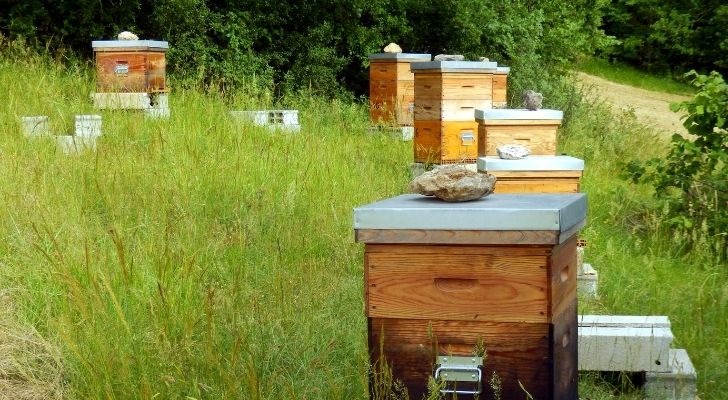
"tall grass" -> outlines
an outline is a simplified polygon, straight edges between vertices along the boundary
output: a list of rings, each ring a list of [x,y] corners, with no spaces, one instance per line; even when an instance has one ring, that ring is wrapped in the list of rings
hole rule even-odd
[[[301,95],[287,99],[285,105],[300,110],[302,132],[295,134],[269,131],[228,119],[230,107],[269,106],[270,99],[228,95],[224,98],[195,91],[174,91],[171,96],[172,117],[168,120],[148,120],[134,112],[103,112],[103,135],[96,151],[74,156],[62,155],[51,140],[29,140],[20,133],[19,116],[49,114],[54,133],[69,132],[74,114],[93,112],[86,96],[93,90],[87,68],[67,68],[31,55],[1,59],[0,90],[7,98],[0,121],[0,288],[17,310],[13,320],[1,319],[16,332],[31,332],[39,343],[15,364],[28,378],[0,371],[0,378],[22,388],[34,381],[70,398],[349,399],[366,397],[368,373],[362,279],[362,247],[352,242],[351,208],[405,191],[412,145],[369,133],[365,107]],[[695,255],[677,256],[671,243],[656,235],[644,235],[643,224],[659,225],[659,214],[646,217],[640,212],[650,193],[618,179],[618,158],[658,152],[654,137],[633,126],[629,117],[614,120],[600,104],[575,107],[561,139],[561,150],[587,159],[584,187],[590,197],[587,259],[601,272],[601,302],[583,305],[581,311],[670,315],[678,345],[687,348],[698,368],[703,399],[718,399],[728,388],[723,362],[728,356],[728,345],[713,339],[727,336],[728,294],[725,266],[713,265]],[[50,373],[43,360],[55,360]],[[7,392],[6,398],[21,398],[18,392]],[[602,390],[592,384],[583,390]]]

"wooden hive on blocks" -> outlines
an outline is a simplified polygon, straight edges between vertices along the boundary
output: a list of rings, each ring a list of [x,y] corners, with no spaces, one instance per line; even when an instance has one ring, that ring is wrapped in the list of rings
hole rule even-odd
[[[472,202],[448,203],[420,195],[403,195],[354,209],[356,241],[365,243],[365,308],[368,319],[368,344],[371,364],[375,369],[387,362],[395,380],[401,381],[409,392],[409,398],[418,399],[427,392],[427,380],[443,368],[443,356],[462,363],[468,373],[462,380],[457,375],[444,378],[447,389],[482,391],[479,399],[494,399],[486,380],[495,372],[502,380],[502,399],[525,398],[519,381],[536,400],[577,399],[577,354],[576,235],[584,224],[587,197],[583,194],[495,194]],[[483,347],[488,350],[485,365],[471,365],[471,359]]]
[[[95,56],[97,79],[96,89],[98,93],[164,93],[168,91],[166,84],[166,54],[169,44],[165,41],[141,40],[108,40],[106,41],[93,41],[92,46]]]
[[[475,118],[478,124],[478,156],[497,155],[497,147],[507,144],[520,144],[526,146],[530,151],[532,155],[556,155],[557,132],[563,117],[563,111],[545,109],[533,111],[522,109],[480,109],[475,111]]]
[[[431,54],[391,53],[369,54],[370,68],[370,115],[372,122],[390,124],[400,126],[411,126],[413,121],[414,87],[414,76],[410,70],[410,63],[417,62],[430,61]]]
[[[509,67],[502,66],[498,66],[496,71],[493,76],[493,90],[492,95],[493,101],[492,108],[507,108],[507,84],[508,78],[510,71]]]
[[[517,160],[509,160],[501,159],[497,156],[478,157],[478,170],[497,176],[497,183],[495,189],[495,193],[578,193],[580,189],[580,181],[584,168],[584,161],[570,156],[540,156],[536,155]]]
[[[477,124],[474,119],[474,109],[488,109],[492,107],[492,93],[493,75],[498,65],[494,62],[452,61],[435,61],[437,62],[415,63],[411,65],[415,80],[414,137],[414,162],[419,163],[448,164],[453,163],[475,163],[477,156]]]

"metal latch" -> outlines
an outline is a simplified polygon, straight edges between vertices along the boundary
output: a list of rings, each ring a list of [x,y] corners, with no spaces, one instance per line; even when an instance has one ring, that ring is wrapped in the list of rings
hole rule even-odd
[[[482,393],[482,374],[483,358],[472,356],[437,356],[437,363],[438,365],[435,372],[435,380],[445,382],[445,387],[439,391],[443,394],[457,394],[476,395]],[[457,388],[457,383],[465,383],[464,388]]]
[[[464,132],[460,134],[461,141],[463,146],[469,146],[474,144],[475,140],[475,138],[472,130],[468,130],[470,131],[464,131]]]

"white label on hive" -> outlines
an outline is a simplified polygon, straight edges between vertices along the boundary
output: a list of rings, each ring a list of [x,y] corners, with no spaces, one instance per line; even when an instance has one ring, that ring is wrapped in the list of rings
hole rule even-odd
[[[114,73],[117,75],[128,75],[129,71],[129,67],[127,63],[123,63],[119,63],[118,62],[114,68]]]

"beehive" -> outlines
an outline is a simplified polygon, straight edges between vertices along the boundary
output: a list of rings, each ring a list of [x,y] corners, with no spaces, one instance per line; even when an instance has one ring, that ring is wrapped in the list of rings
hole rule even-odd
[[[495,193],[578,193],[580,189],[580,181],[584,167],[584,161],[570,156],[532,156],[519,160],[504,160],[496,156],[478,157],[478,170],[497,176],[497,183],[495,189]]]
[[[475,111],[475,118],[478,123],[478,156],[497,155],[496,148],[502,145],[514,143],[524,145],[530,150],[532,155],[556,155],[557,132],[563,117],[563,111],[545,109],[533,111],[518,109],[481,109]]]
[[[370,68],[370,117],[373,122],[405,126],[411,126],[413,121],[414,87],[414,76],[410,70],[410,63],[417,62],[430,61],[431,54],[391,53],[369,54]]]
[[[410,64],[414,74],[415,96],[414,119],[415,134],[414,139],[414,161],[420,163],[446,164],[451,163],[475,163],[477,155],[477,124],[474,119],[475,109],[489,109],[492,105],[492,93],[493,75],[498,64],[492,62],[448,61],[435,61]]]
[[[438,356],[472,356],[482,344],[488,351],[482,380],[497,372],[502,382],[502,399],[524,398],[519,381],[536,400],[577,399],[576,233],[584,224],[587,197],[582,194],[538,194],[532,195],[494,194],[486,198],[466,203],[448,203],[418,195],[403,195],[354,209],[354,224],[357,241],[365,243],[365,308],[368,319],[368,340],[370,359],[373,367],[386,360],[395,379],[402,382],[412,398],[420,398],[426,391],[427,381],[435,369],[434,362]],[[483,392],[479,399],[493,399],[487,381],[482,381]]]
[[[494,74],[493,79],[493,88],[492,92],[493,102],[492,108],[507,108],[507,82],[510,71],[510,67],[499,66]]]
[[[166,53],[169,44],[165,41],[139,40],[110,40],[106,41],[92,41],[92,47],[94,51],[97,77],[96,91],[100,93],[164,93],[168,91],[166,85]]]

